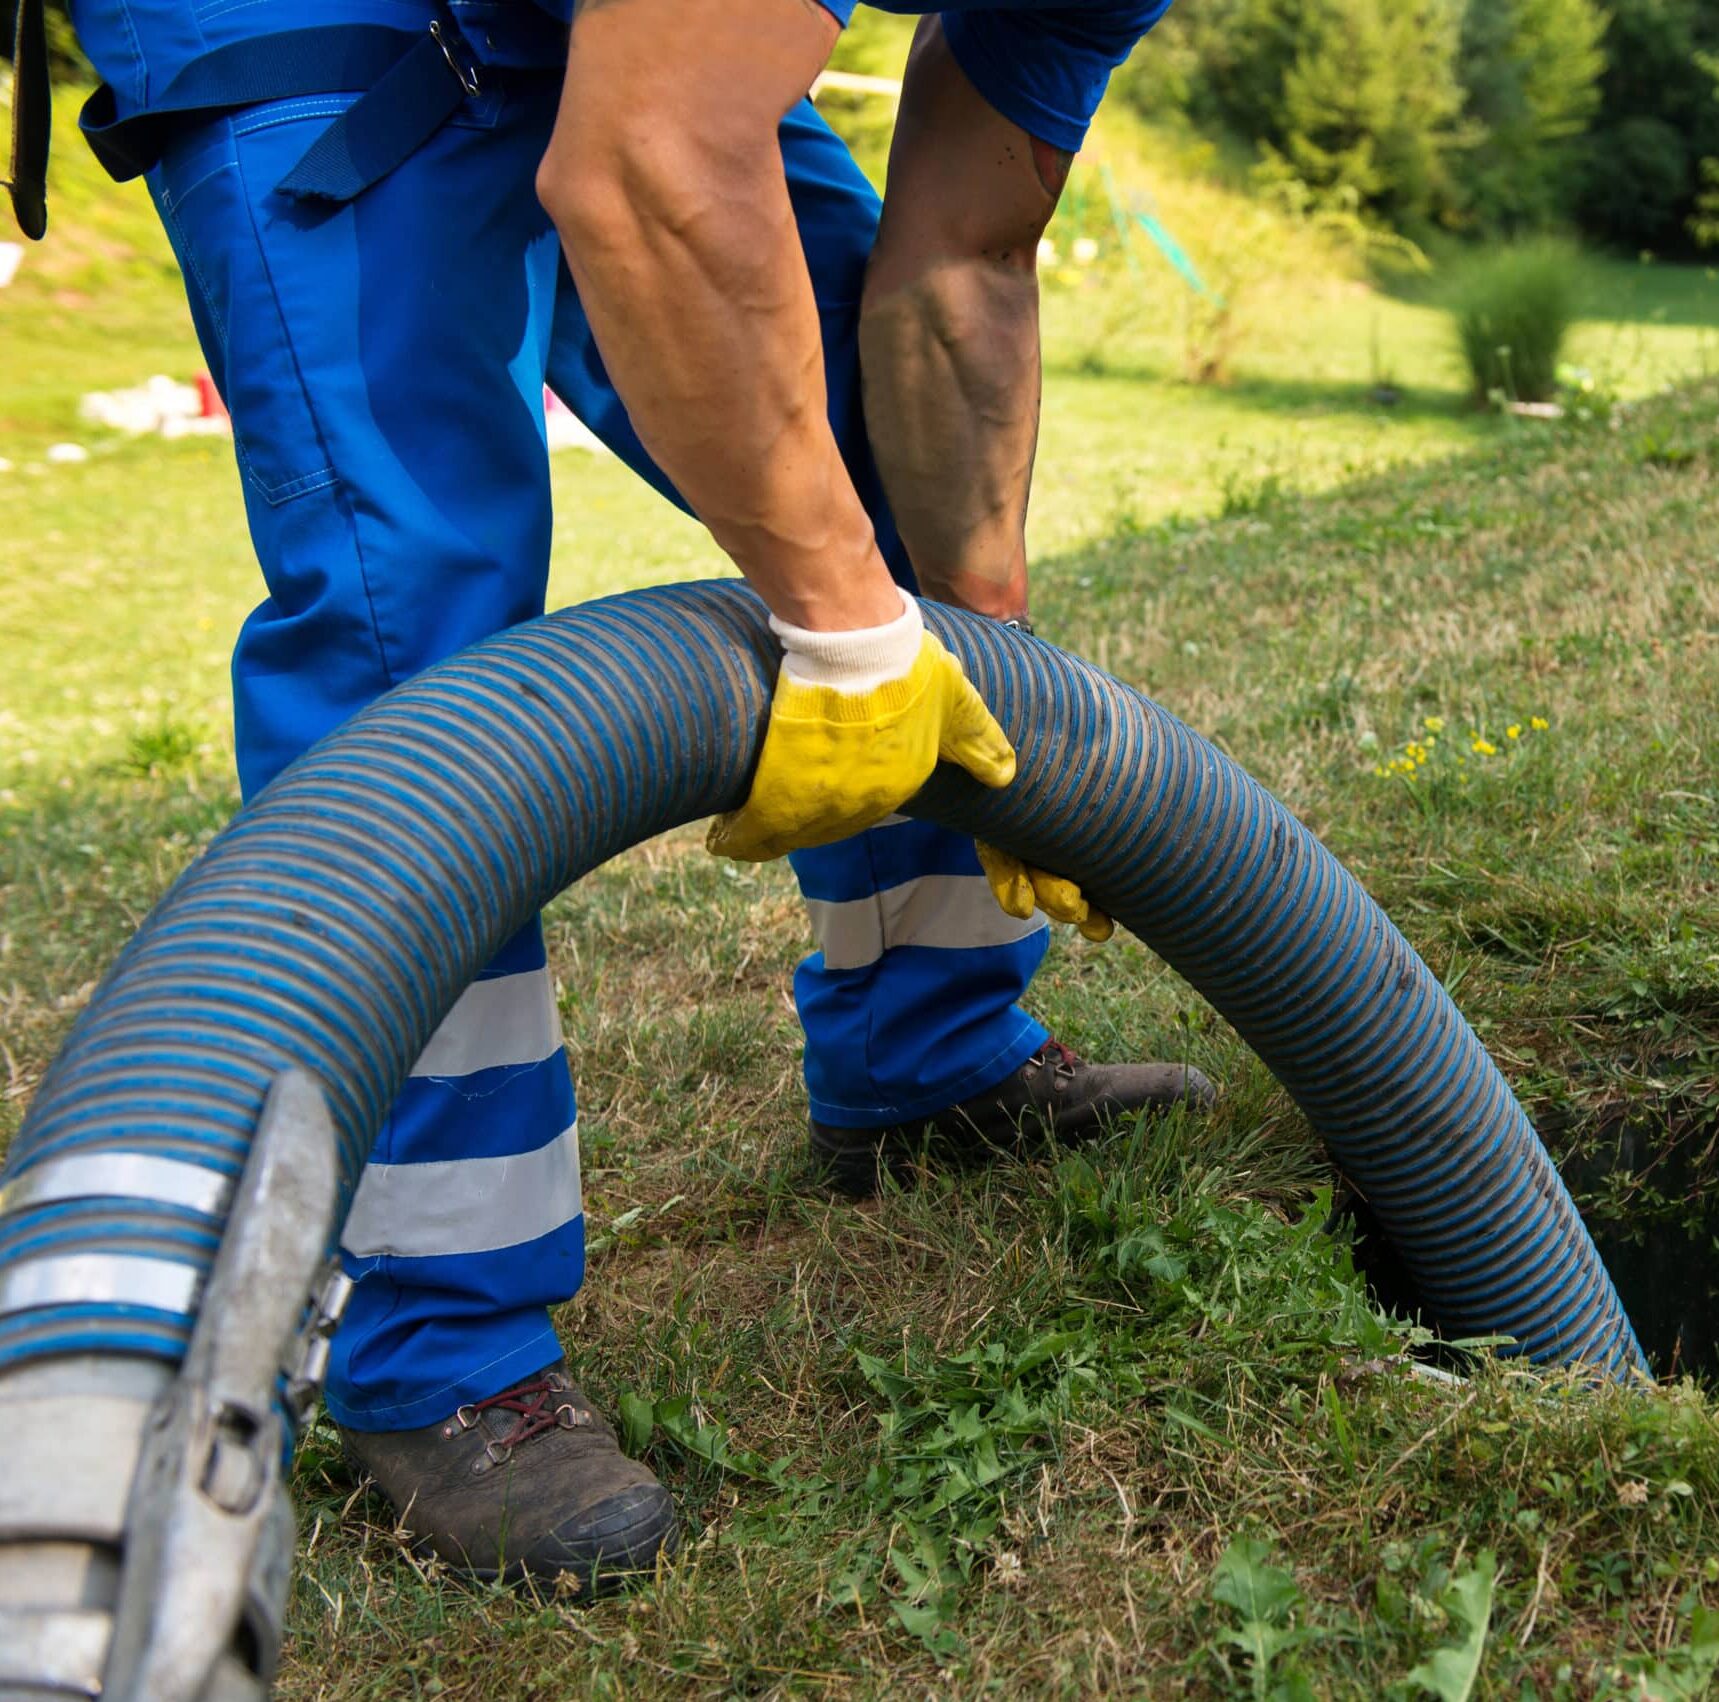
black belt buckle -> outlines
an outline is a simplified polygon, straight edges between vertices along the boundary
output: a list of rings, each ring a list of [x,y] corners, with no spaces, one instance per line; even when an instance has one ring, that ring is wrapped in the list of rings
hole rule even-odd
[[[430,33],[439,48],[450,70],[468,97],[474,97],[480,93],[477,63],[457,25],[450,19],[437,19],[430,23]]]

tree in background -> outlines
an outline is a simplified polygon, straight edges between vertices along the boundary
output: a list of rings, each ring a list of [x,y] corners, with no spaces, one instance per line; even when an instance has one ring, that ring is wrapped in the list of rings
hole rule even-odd
[[[1119,91],[1148,117],[1184,120],[1203,133],[1231,139],[1264,161],[1264,175],[1331,204],[1354,202],[1366,216],[1411,232],[1437,223],[1474,234],[1512,234],[1576,223],[1585,233],[1622,247],[1675,253],[1699,238],[1719,242],[1719,163],[1719,104],[1702,56],[1719,54],[1719,0],[1200,0],[1172,10],[1116,80]]]
[[[1183,115],[1201,130],[1226,132],[1258,151],[1268,180],[1302,183],[1314,201],[1359,206],[1375,218],[1412,226],[1433,216],[1444,192],[1444,156],[1456,138],[1462,94],[1453,73],[1464,0],[1200,0],[1200,5],[1170,11],[1117,81],[1122,94],[1148,116]]]
[[[1608,0],[1612,14],[1604,43],[1608,64],[1601,83],[1602,109],[1585,147],[1578,210],[1582,227],[1592,235],[1628,248],[1670,252],[1689,247],[1703,158],[1719,155],[1719,106],[1704,59],[1719,51],[1719,5],[1713,0]]]
[[[1702,186],[1696,200],[1695,209],[1688,222],[1688,228],[1698,247],[1705,248],[1719,246],[1719,156],[1707,156],[1701,162]],[[1701,62],[1713,80],[1712,96],[1719,105],[1719,55],[1701,55]]]
[[[1203,4],[1178,11],[1174,7],[1137,51],[1135,60],[1150,66],[1163,36],[1165,49],[1172,55],[1183,41],[1195,65],[1188,89],[1187,111],[1201,127],[1225,126],[1252,144],[1281,135],[1284,80],[1296,57],[1303,0],[1204,0]]]
[[[1581,160],[1575,144],[1599,110],[1606,56],[1601,44],[1609,22],[1596,0],[1489,0],[1468,5],[1462,28],[1458,67],[1468,131],[1456,168],[1463,220],[1484,230],[1511,233],[1555,224],[1570,212],[1579,184]]]
[[[1262,140],[1268,175],[1279,175],[1285,166],[1319,197],[1354,198],[1396,226],[1413,226],[1431,218],[1446,194],[1445,155],[1453,143],[1463,95],[1454,73],[1461,7],[1450,0],[1301,0],[1294,58],[1284,73],[1278,134]]]

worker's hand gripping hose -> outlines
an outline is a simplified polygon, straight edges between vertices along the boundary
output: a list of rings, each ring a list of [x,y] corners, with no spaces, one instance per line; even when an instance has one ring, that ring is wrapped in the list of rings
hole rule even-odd
[[[771,629],[785,646],[765,735],[745,804],[713,822],[706,841],[711,852],[745,861],[764,861],[852,836],[889,816],[922,788],[940,760],[958,765],[986,786],[1003,787],[1015,776],[1015,755],[1001,729],[940,639],[925,630],[919,605],[905,593],[899,621],[858,632],[812,632],[771,618]]]
[[[291,1387],[311,1384],[339,1285],[306,1304],[376,1133],[426,1041],[495,950],[566,884],[648,835],[742,805],[763,747],[778,657],[757,598],[732,582],[637,593],[547,617],[476,647],[388,695],[301,759],[237,818],[153,911],[82,1014],[36,1095],[0,1179],[0,1702],[68,1695],[193,1702],[259,1694],[273,1661],[286,1550],[278,1481]],[[1070,880],[1198,987],[1271,1067],[1398,1246],[1433,1319],[1457,1336],[1509,1336],[1526,1359],[1627,1381],[1646,1373],[1639,1346],[1574,1206],[1511,1091],[1442,987],[1351,875],[1239,767],[1149,700],[1053,647],[991,622],[927,604],[923,618],[958,661],[1020,757],[1015,781],[993,790],[946,764],[906,807]],[[334,1171],[333,1206],[309,1186]]]

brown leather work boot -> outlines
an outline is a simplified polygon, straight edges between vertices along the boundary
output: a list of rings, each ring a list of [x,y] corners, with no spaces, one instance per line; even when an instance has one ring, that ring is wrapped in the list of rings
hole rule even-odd
[[[373,1433],[341,1430],[348,1457],[371,1475],[421,1549],[432,1551],[462,1571],[482,1579],[573,1576],[587,1596],[654,1569],[658,1556],[674,1553],[678,1538],[673,1500],[647,1467],[623,1455],[613,1431],[571,1380],[564,1360],[483,1401],[463,1406],[446,1420],[417,1430]]]
[[[886,1172],[901,1177],[921,1151],[955,1165],[982,1163],[1002,1153],[1021,1151],[1037,1134],[1071,1145],[1098,1134],[1108,1121],[1138,1111],[1166,1111],[1181,1103],[1203,1112],[1216,1100],[1215,1086],[1192,1066],[1162,1063],[1099,1065],[1085,1062],[1063,1043],[1051,1040],[992,1090],[918,1121],[880,1128],[842,1128],[811,1120],[810,1141],[814,1165],[832,1188],[854,1199],[875,1195]]]

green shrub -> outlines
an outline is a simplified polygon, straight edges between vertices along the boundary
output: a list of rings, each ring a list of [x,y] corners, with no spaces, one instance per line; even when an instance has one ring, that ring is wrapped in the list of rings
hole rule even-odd
[[[1476,399],[1482,403],[1499,394],[1516,401],[1548,401],[1555,393],[1561,352],[1579,306],[1580,260],[1577,250],[1561,242],[1540,241],[1486,251],[1463,263],[1452,277],[1448,298],[1461,354],[1469,370]]]
[[[1699,248],[1719,247],[1719,157],[1708,157],[1701,162],[1703,188],[1696,199],[1695,209],[1687,223],[1688,229]]]

